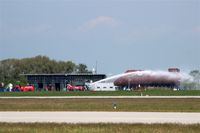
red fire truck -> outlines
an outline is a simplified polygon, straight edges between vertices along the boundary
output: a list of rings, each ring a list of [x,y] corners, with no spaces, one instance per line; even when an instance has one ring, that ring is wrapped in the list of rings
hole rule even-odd
[[[26,92],[26,91],[30,91],[34,92],[35,89],[33,85],[21,86],[20,87],[19,85],[15,87],[21,91]]]
[[[68,91],[84,91],[85,89],[85,87],[83,86],[73,86],[69,84],[68,83],[66,87]]]

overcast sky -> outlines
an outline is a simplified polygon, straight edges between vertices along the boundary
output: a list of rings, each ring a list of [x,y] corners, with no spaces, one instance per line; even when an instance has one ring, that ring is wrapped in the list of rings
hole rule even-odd
[[[121,73],[128,69],[140,69],[165,70],[169,67],[178,67],[185,71],[200,68],[200,0],[0,0],[0,60],[10,58],[17,58],[32,57],[38,55],[45,55],[53,59],[66,61],[70,60],[76,63],[85,63],[91,69],[95,66],[95,62],[98,62],[98,73],[114,74]]]

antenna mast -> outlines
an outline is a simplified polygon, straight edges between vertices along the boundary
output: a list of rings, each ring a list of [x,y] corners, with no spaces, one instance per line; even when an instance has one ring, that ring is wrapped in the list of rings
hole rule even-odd
[[[97,73],[97,64],[98,62],[96,60],[95,71],[96,75]]]

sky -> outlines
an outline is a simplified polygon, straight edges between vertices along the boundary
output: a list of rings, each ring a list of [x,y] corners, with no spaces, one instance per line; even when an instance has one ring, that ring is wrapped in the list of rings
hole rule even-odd
[[[200,0],[16,0],[0,0],[0,60],[11,58],[22,58],[31,57],[39,55],[44,55],[56,60],[71,61],[75,63],[83,63],[87,65],[90,70],[94,67],[97,61],[97,73],[117,74],[125,71],[129,69],[162,70],[166,70],[170,67],[177,67],[184,71],[196,69],[200,69]]]

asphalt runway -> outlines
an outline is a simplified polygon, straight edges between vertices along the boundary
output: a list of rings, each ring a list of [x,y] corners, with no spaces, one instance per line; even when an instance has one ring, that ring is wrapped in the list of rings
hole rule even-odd
[[[35,99],[50,99],[52,98],[63,99],[61,98],[66,99],[79,98],[79,99],[83,98],[81,99],[90,99],[90,98],[92,99],[97,98],[95,99],[110,98],[128,98],[126,99],[131,98],[136,99],[140,98],[144,99],[142,98],[159,98],[157,99],[164,98],[200,98],[200,96],[2,96],[4,97],[0,97],[0,99],[20,99],[22,98],[26,99],[24,98],[32,99],[30,98]]]
[[[6,122],[10,123],[15,122],[23,122],[27,123],[42,122],[46,122],[67,123],[144,123],[148,124],[157,123],[172,123],[189,124],[193,124],[200,123],[200,113],[187,113],[159,112],[0,112],[0,122]]]

